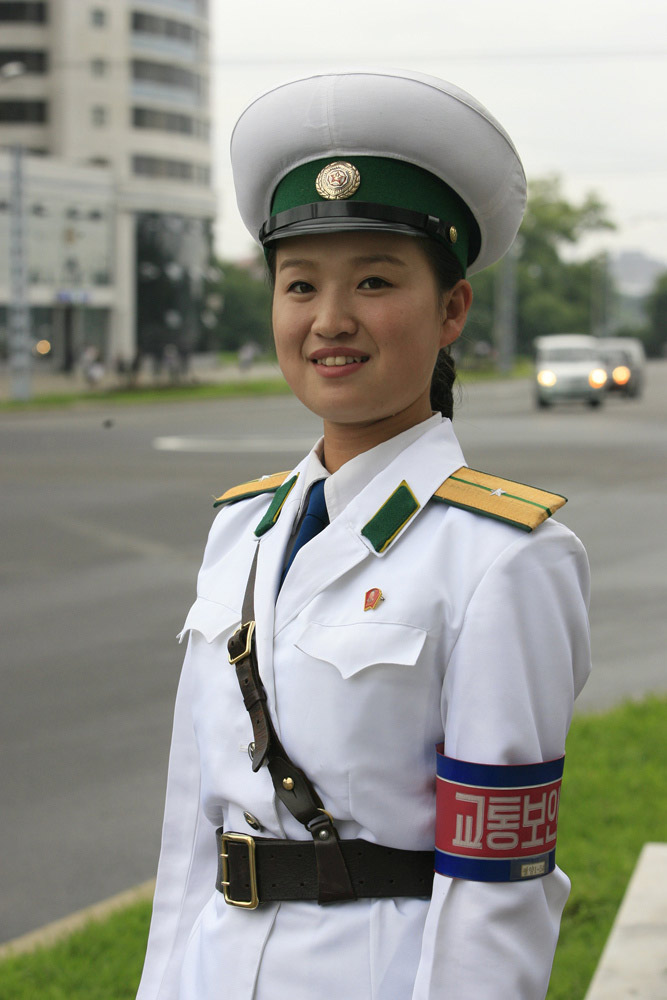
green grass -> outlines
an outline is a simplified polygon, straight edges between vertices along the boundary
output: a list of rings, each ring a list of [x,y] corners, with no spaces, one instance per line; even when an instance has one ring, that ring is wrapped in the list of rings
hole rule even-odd
[[[135,997],[142,967],[151,909],[151,903],[143,902],[132,906],[111,916],[101,923],[93,923],[52,947],[24,955],[9,958],[0,963],[0,1000],[131,1000]]]
[[[606,715],[576,717],[569,736],[559,824],[558,862],[569,875],[574,887],[566,906],[548,1000],[579,1000],[583,997],[643,844],[650,841],[667,841],[667,782],[664,774],[667,757],[667,699],[653,697],[639,703],[630,703]]]
[[[576,716],[571,729],[561,807],[558,859],[573,881],[573,890],[565,911],[548,1000],[582,1000],[644,842],[667,840],[667,796],[665,792],[665,760],[667,756],[667,698],[652,697],[640,703],[629,703],[604,715]],[[129,1000],[135,995],[142,964],[151,906],[142,902],[90,926],[53,947],[0,962],[0,1000]]]
[[[103,406],[110,404],[145,403],[183,401],[215,400],[234,397],[277,395],[288,394],[290,389],[281,377],[266,379],[251,379],[232,382],[139,387],[135,389],[125,388],[79,391],[41,395],[25,402],[5,400],[0,401],[0,412],[73,407],[82,405]]]
[[[534,364],[531,359],[522,357],[517,359],[510,372],[506,374],[499,372],[492,363],[479,364],[468,367],[462,361],[457,367],[457,374],[459,382],[463,385],[484,381],[493,381],[504,379],[528,378],[532,376],[534,371]]]

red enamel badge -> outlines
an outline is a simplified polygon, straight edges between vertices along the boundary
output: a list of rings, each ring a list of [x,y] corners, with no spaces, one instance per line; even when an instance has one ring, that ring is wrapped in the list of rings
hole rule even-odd
[[[364,611],[374,610],[383,599],[382,592],[379,588],[372,588],[365,593]]]

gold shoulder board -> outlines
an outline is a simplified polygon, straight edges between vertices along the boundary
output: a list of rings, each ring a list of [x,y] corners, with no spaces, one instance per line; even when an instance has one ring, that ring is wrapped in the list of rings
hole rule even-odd
[[[231,488],[215,499],[214,507],[233,503],[267,493],[275,492],[283,483],[290,472],[281,472],[265,476]]]
[[[435,493],[432,499],[508,523],[526,531],[531,531],[544,521],[567,502],[565,497],[530,486],[501,478],[468,468],[462,467],[445,480]]]

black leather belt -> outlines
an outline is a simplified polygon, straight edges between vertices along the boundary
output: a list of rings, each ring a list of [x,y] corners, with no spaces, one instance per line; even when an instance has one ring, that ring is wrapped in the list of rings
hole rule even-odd
[[[221,828],[216,831],[218,850],[218,870],[216,889],[223,893],[228,904],[250,909],[256,908],[261,901],[319,900],[318,872],[313,842],[259,838],[232,832],[225,834]],[[430,897],[432,893],[434,862],[434,851],[410,851],[391,848],[358,839],[339,841],[355,894],[357,898]]]

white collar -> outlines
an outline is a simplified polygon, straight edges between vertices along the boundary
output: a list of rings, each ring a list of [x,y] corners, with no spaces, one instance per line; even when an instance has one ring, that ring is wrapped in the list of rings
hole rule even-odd
[[[324,438],[320,438],[307,458],[307,463],[302,475],[302,500],[298,514],[300,518],[311,485],[319,479],[325,479],[325,498],[330,520],[334,520],[363,489],[385,468],[398,457],[401,452],[445,419],[439,412],[372,448],[356,456],[345,463],[333,474],[329,473],[322,463]]]

